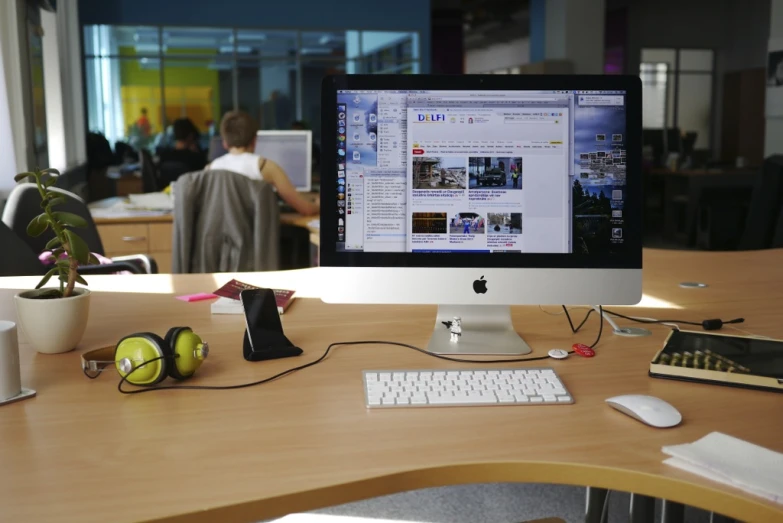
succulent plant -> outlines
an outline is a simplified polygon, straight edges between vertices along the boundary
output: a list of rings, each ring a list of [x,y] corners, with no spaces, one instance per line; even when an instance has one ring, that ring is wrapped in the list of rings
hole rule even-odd
[[[46,245],[45,250],[51,251],[54,265],[43,277],[36,287],[38,289],[44,286],[52,277],[57,276],[59,281],[59,289],[52,289],[40,298],[65,298],[72,295],[76,282],[87,285],[86,281],[78,272],[79,264],[98,263],[85,241],[75,233],[72,229],[87,227],[87,222],[81,217],[70,212],[56,211],[55,207],[65,202],[68,196],[50,189],[55,183],[60,171],[51,168],[18,174],[14,179],[18,182],[28,178],[33,178],[41,197],[42,213],[31,220],[27,227],[27,234],[36,238],[51,229],[54,236]]]

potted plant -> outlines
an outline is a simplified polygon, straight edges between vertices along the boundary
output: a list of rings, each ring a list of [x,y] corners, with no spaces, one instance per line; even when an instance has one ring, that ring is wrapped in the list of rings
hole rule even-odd
[[[15,299],[20,326],[37,352],[52,354],[66,352],[74,349],[81,339],[87,324],[90,294],[89,290],[75,287],[76,282],[87,285],[86,281],[78,273],[79,264],[96,263],[95,257],[90,252],[86,242],[75,233],[72,229],[88,226],[83,218],[73,213],[57,211],[56,207],[66,201],[66,195],[48,189],[55,184],[59,172],[55,169],[46,169],[18,174],[15,178],[17,182],[32,177],[41,196],[42,213],[31,220],[27,228],[27,234],[35,238],[50,230],[54,236],[46,245],[46,251],[50,251],[54,265],[43,277],[34,290],[19,293]],[[59,287],[43,288],[53,277],[57,277]]]

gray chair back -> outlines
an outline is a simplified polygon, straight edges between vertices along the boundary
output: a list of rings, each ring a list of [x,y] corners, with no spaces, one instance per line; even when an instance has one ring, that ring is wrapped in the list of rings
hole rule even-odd
[[[42,252],[50,239],[54,237],[54,233],[50,229],[37,238],[29,237],[26,232],[27,227],[31,220],[42,212],[40,195],[35,184],[30,183],[16,185],[9,196],[2,215],[2,222],[6,225],[36,253]],[[74,213],[83,218],[87,223],[87,228],[77,230],[78,234],[87,244],[91,252],[103,255],[104,251],[100,236],[86,203],[73,193],[54,187],[48,189],[66,196],[66,202],[56,206],[54,210]]]
[[[26,276],[43,275],[48,269],[45,265],[40,262],[35,252],[15,233],[5,223],[0,223],[0,250],[3,254],[0,258],[0,276]]]

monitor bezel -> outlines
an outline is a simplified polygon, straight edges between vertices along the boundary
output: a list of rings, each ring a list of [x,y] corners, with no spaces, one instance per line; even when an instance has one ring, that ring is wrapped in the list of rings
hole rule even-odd
[[[321,155],[321,209],[319,259],[322,266],[335,267],[452,267],[533,268],[642,269],[642,176],[641,153],[642,107],[640,77],[627,75],[465,75],[342,75],[325,77],[322,83],[321,118],[321,144],[337,144],[337,90],[569,90],[626,91],[626,196],[623,210],[626,230],[636,232],[625,237],[626,246],[623,253],[582,254],[578,253],[499,253],[495,254],[457,253],[363,252],[337,251],[337,198],[331,197],[337,194],[337,147],[323,147]]]
[[[313,170],[312,165],[312,130],[258,130],[256,135],[257,140],[271,136],[304,136],[306,139],[306,163],[308,167],[307,180],[306,186],[297,186],[288,174],[286,173],[289,179],[298,192],[311,192],[312,188],[312,174]]]

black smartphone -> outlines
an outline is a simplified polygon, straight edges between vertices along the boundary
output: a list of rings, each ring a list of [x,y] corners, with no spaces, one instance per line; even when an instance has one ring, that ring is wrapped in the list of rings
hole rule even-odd
[[[246,329],[245,340],[243,344],[243,355],[247,361],[261,361],[302,355],[302,348],[295,347],[291,341],[285,336],[277,306],[274,291],[269,289],[248,289],[240,292],[240,300],[245,311]]]
[[[263,343],[259,343],[256,338],[270,332],[282,333],[283,329],[273,291],[266,289],[248,289],[240,292],[240,300],[243,306],[248,335],[251,346],[254,350],[262,350]]]

